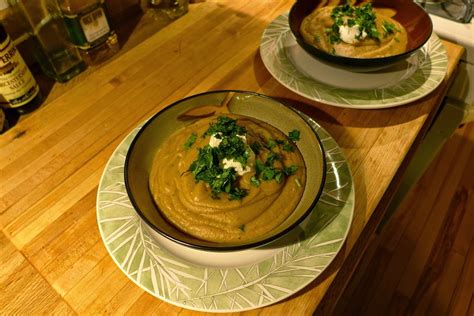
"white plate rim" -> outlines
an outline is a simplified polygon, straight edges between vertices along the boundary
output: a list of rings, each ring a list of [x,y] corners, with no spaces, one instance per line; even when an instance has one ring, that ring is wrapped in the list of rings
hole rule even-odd
[[[346,167],[351,182],[347,185],[351,188],[343,207],[348,216],[347,220],[348,224],[345,229],[343,237],[338,240],[338,245],[337,249],[327,263],[323,270],[306,282],[302,282],[298,288],[280,297],[276,300],[266,302],[253,306],[249,306],[245,308],[234,309],[234,308],[223,309],[203,308],[195,307],[181,303],[159,295],[145,286],[138,280],[133,278],[114,254],[114,249],[111,248],[108,242],[101,216],[102,203],[104,199],[102,195],[104,191],[103,185],[105,177],[112,167],[116,171],[118,166],[112,166],[114,157],[122,155],[123,161],[125,157],[120,151],[126,150],[134,136],[138,131],[139,127],[132,131],[120,144],[116,149],[107,163],[99,183],[99,187],[97,193],[97,221],[101,237],[103,241],[108,253],[112,258],[114,262],[121,270],[124,274],[138,286],[154,296],[171,304],[187,309],[206,312],[216,312],[220,313],[227,312],[239,312],[264,307],[275,303],[285,299],[293,295],[315,280],[332,262],[342,248],[349,233],[352,222],[354,210],[354,185],[352,176],[348,165],[340,148],[332,137],[318,124],[313,120],[300,112],[301,115],[319,132],[323,142],[328,140],[328,144],[331,144],[335,147],[326,149],[326,155],[331,155],[336,158],[329,161],[328,163],[333,165],[335,171],[341,164]],[[133,210],[135,216],[139,224],[143,226],[145,225],[140,219],[135,210]],[[332,224],[335,221],[331,221],[322,231]],[[342,210],[334,219],[334,220],[342,215]],[[127,207],[131,207],[130,201]],[[287,246],[286,249],[293,246]],[[123,190],[126,194],[125,187]],[[123,165],[122,167],[122,175],[123,173]],[[200,268],[206,269],[204,266]]]
[[[399,86],[381,89],[363,90],[351,90],[332,87],[317,81],[300,73],[287,57],[283,47],[283,41],[286,37],[286,32],[291,32],[288,25],[288,12],[279,16],[271,22],[263,32],[260,45],[260,55],[266,68],[279,83],[295,93],[308,99],[329,105],[338,107],[360,109],[378,109],[394,107],[404,105],[422,98],[436,89],[443,81],[447,71],[448,60],[446,50],[435,32],[424,46],[429,56],[414,74]],[[413,84],[419,84],[420,78],[425,81],[416,89],[402,89]],[[312,90],[312,94],[302,90]]]

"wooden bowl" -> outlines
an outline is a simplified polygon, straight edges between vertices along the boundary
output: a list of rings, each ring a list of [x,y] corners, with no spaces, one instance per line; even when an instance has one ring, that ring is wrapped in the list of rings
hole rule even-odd
[[[155,232],[178,244],[196,249],[212,251],[228,251],[248,249],[263,245],[282,237],[293,229],[311,213],[320,197],[324,184],[326,168],[325,159],[323,148],[317,135],[307,122],[295,111],[278,101],[269,97],[251,92],[239,91],[212,91],[206,93],[195,95],[176,102],[154,115],[139,131],[132,142],[126,157],[124,170],[126,189],[133,206],[145,223]],[[149,180],[153,159],[160,146],[168,137],[181,128],[195,121],[183,120],[183,113],[197,113],[205,106],[221,104],[228,96],[230,92],[234,95],[228,104],[228,108],[231,113],[242,115],[264,121],[282,131],[297,129],[301,132],[301,138],[296,144],[302,155],[305,164],[307,177],[302,197],[292,214],[279,226],[269,233],[254,240],[237,243],[215,243],[197,239],[177,229],[164,218],[154,201],[149,189]]]
[[[392,17],[407,29],[408,41],[406,52],[396,55],[386,57],[374,58],[356,58],[332,55],[305,42],[300,32],[300,26],[304,18],[320,5],[327,5],[328,1],[320,0],[297,0],[291,8],[289,15],[289,24],[291,31],[295,37],[298,44],[308,53],[315,58],[321,60],[328,62],[338,67],[360,68],[361,72],[365,68],[369,69],[367,70],[384,68],[392,65],[407,58],[413,54],[425,44],[429,39],[433,30],[432,22],[429,16],[423,9],[423,8],[411,0],[375,0],[371,1],[373,8],[386,8],[394,10],[397,13]],[[357,1],[356,5],[361,2]]]

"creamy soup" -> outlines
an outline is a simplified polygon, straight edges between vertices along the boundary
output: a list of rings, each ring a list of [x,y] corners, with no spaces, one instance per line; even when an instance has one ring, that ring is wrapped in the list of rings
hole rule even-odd
[[[155,202],[165,218],[183,232],[203,240],[221,243],[229,243],[255,239],[268,233],[285,221],[297,206],[303,193],[306,177],[304,161],[294,142],[299,138],[299,131],[295,130],[286,135],[277,129],[261,121],[239,115],[227,114],[223,116],[214,116],[200,120],[178,131],[165,141],[155,156],[149,184]]]
[[[370,58],[385,57],[400,54],[406,52],[407,42],[407,33],[404,27],[390,16],[394,15],[392,11],[387,9],[373,9],[371,4],[365,4],[361,6],[353,6],[348,4],[339,6],[327,6],[318,8],[303,19],[300,29],[301,34],[307,43],[319,49],[331,54],[339,56],[358,58]]]

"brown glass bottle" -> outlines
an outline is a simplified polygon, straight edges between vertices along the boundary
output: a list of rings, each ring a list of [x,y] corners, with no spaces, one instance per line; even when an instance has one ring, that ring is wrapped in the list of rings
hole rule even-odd
[[[42,102],[42,98],[39,87],[31,72],[13,43],[10,37],[6,32],[2,24],[0,24],[0,96],[1,94],[0,102],[2,107],[15,109],[18,113],[22,114],[30,112],[39,107]]]

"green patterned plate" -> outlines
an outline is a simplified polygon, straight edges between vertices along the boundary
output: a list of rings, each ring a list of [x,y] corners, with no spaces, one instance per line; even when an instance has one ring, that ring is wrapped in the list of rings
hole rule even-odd
[[[272,21],[263,33],[260,48],[260,53],[264,64],[273,77],[284,86],[294,92],[309,99],[330,105],[349,108],[372,109],[400,106],[419,99],[433,91],[444,79],[447,69],[447,52],[435,33],[422,48],[420,53],[418,53],[417,68],[410,76],[405,77],[397,84],[382,88],[366,90],[342,89],[316,80],[311,76],[298,71],[288,55],[288,37],[292,35],[288,23],[288,14],[283,14]],[[366,73],[360,76],[369,81],[370,74]],[[363,85],[359,81],[358,86],[371,86],[371,82]],[[378,80],[379,71],[373,80]],[[321,72],[321,76],[325,76],[328,72]],[[295,40],[291,38],[295,45],[297,45]],[[333,75],[339,71],[335,69]]]
[[[135,129],[117,148],[106,166],[99,185],[97,200],[97,219],[103,242],[114,261],[127,276],[140,287],[156,297],[175,305],[194,310],[213,312],[226,312],[250,310],[272,304],[284,299],[305,287],[327,268],[341,248],[347,236],[351,224],[354,207],[354,187],[349,167],[338,145],[328,133],[309,117],[301,114],[310,124],[320,137],[326,154],[327,172],[326,181],[322,195],[312,214],[294,231],[295,238],[280,248],[272,249],[271,256],[252,263],[239,266],[232,266],[232,253],[229,253],[229,261],[224,267],[215,267],[196,264],[169,250],[155,238],[133,208],[127,195],[124,182],[124,163],[126,154],[132,140],[140,128]],[[254,249],[246,251],[239,251],[239,255],[249,255],[260,250]]]

